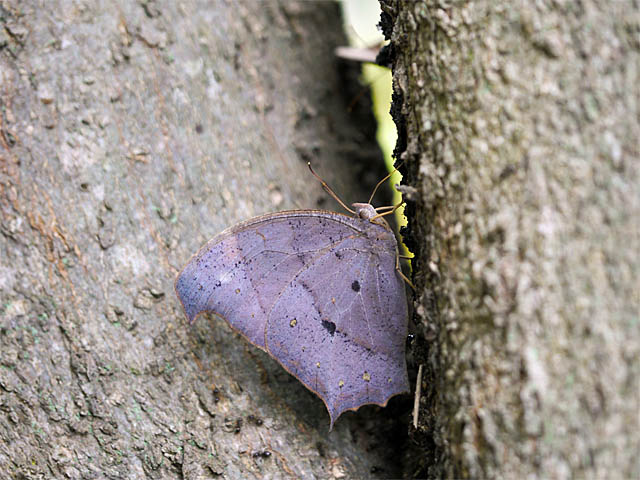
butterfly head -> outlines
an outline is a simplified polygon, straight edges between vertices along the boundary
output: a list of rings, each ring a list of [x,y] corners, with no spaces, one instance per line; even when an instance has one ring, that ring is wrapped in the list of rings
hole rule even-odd
[[[352,206],[355,210],[355,213],[357,217],[383,227],[386,230],[390,232],[392,231],[388,224],[382,216],[388,214],[379,214],[371,204],[367,203],[353,203]]]
[[[377,215],[377,213],[372,205],[367,203],[353,203],[352,206],[355,210],[358,217],[366,220],[370,220]]]

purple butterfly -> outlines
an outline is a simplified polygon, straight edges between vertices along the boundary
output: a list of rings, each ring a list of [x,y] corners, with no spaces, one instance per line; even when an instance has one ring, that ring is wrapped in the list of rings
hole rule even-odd
[[[330,415],[330,428],[343,412],[356,409],[365,404],[386,405],[390,397],[409,391],[405,357],[405,341],[407,333],[407,304],[403,277],[398,267],[398,249],[393,231],[369,203],[355,203],[354,216],[320,210],[291,210],[259,216],[231,227],[214,237],[193,256],[176,279],[175,290],[191,323],[203,312],[213,312],[224,319],[250,342],[268,353],[324,402]]]

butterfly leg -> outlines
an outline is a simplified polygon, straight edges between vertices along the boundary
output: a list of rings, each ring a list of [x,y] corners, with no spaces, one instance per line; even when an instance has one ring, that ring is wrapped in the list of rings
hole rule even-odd
[[[400,201],[397,205],[388,208],[392,208],[391,209],[383,213],[379,213],[370,219],[371,222],[375,222],[376,219],[384,216],[393,214],[398,208],[404,204],[404,201]],[[378,208],[385,209],[389,207],[387,207],[382,207]]]
[[[400,257],[402,257],[398,254],[396,254],[396,269],[399,274],[404,281],[415,291],[416,291],[416,289],[412,282],[404,275],[401,269],[400,264]]]
[[[416,382],[416,388],[414,397],[413,420],[413,425],[416,430],[418,427],[419,410],[421,393],[421,389],[423,370],[423,364],[420,364],[419,367]]]

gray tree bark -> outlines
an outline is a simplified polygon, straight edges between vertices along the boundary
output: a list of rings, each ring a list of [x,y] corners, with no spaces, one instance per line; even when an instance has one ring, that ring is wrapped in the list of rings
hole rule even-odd
[[[528,2],[382,0],[384,32],[391,38],[396,102],[393,109],[401,132],[397,152],[407,167],[407,183],[415,188],[407,209],[410,223],[406,237],[416,253],[415,282],[418,288],[417,315],[421,334],[414,350],[426,367],[418,429],[412,436],[422,445],[422,455],[413,457],[406,476],[494,478],[638,478],[640,474],[640,406],[639,239],[640,197],[638,183],[640,139],[640,9],[635,1]]]
[[[380,178],[380,154],[374,146],[372,120],[365,106],[346,109],[357,93],[347,86],[357,78],[334,59],[333,48],[345,42],[337,4],[327,3],[120,0],[116,2],[70,1],[2,1],[0,8],[0,211],[0,472],[12,478],[284,478],[362,478],[377,470],[382,476],[396,476],[398,462],[397,419],[373,406],[342,417],[331,434],[323,404],[266,355],[246,343],[219,319],[202,320],[189,329],[172,287],[175,274],[205,241],[226,227],[254,215],[287,208],[332,208],[332,203],[306,169],[308,160],[348,202],[366,199],[371,185]]]

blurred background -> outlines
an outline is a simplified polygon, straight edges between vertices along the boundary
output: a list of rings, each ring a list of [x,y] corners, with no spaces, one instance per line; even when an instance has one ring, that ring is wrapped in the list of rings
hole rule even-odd
[[[374,114],[378,123],[377,140],[383,153],[388,170],[393,171],[393,162],[392,155],[398,134],[390,113],[392,89],[392,74],[389,68],[379,66],[365,61],[362,65],[362,84],[370,93],[373,102]],[[383,35],[377,26],[380,20],[380,6],[378,0],[342,0],[341,4],[343,13],[345,31],[349,39],[350,45],[354,48],[379,50],[382,45],[386,43]],[[400,172],[395,171],[387,184],[393,193],[393,204],[401,202],[401,196],[394,187],[402,179]],[[400,207],[396,213],[396,220],[399,228],[407,223],[403,214],[404,208]]]

